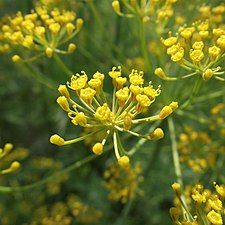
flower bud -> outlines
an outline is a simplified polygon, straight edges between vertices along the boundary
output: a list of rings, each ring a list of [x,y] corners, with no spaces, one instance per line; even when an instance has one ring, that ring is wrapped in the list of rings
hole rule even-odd
[[[157,128],[153,131],[154,132],[149,135],[149,136],[151,140],[158,140],[164,137],[164,133],[162,129],[161,128]]]
[[[164,106],[161,111],[160,110],[159,117],[160,119],[164,119],[170,115],[170,113],[171,115],[173,111],[171,107],[169,106]]]
[[[166,77],[166,75],[162,68],[156,68],[154,72],[156,76],[157,76],[162,79],[165,79]]]
[[[59,90],[60,94],[64,96],[68,99],[70,99],[70,95],[68,90],[66,86],[67,85],[59,85],[58,92]]]
[[[69,104],[66,97],[65,96],[61,96],[57,98],[57,102],[63,110],[68,112],[70,110],[69,105]]]
[[[53,144],[60,146],[64,145],[65,141],[63,138],[56,134],[52,135],[50,138],[50,142]]]
[[[114,10],[117,14],[121,14],[120,4],[118,0],[117,2],[116,0],[112,2],[112,6]]]
[[[98,143],[95,144],[92,148],[93,153],[97,155],[101,155],[103,152],[103,144],[102,144],[98,142]]]
[[[130,160],[128,156],[123,156],[118,159],[118,163],[121,167],[125,168],[129,166],[130,164]]]
[[[202,74],[203,79],[207,81],[207,80],[211,79],[214,74],[215,73],[211,70],[213,69],[206,69],[203,74],[203,76]]]
[[[79,18],[76,20],[76,26],[79,31],[82,27],[84,22],[83,19]]]
[[[20,56],[19,55],[15,55],[12,57],[12,61],[15,63],[17,63],[21,61],[22,60]]]
[[[76,45],[72,43],[70,43],[68,47],[68,51],[67,49],[68,53],[73,53],[76,49]]]
[[[47,57],[51,58],[53,54],[53,49],[49,47],[47,47],[45,51],[47,56]]]

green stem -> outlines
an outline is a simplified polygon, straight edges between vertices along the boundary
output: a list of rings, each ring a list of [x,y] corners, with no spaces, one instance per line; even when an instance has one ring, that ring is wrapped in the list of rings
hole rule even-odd
[[[149,141],[146,139],[142,139],[144,138],[140,139],[139,140],[134,146],[135,147],[132,147],[129,151],[129,155],[133,155],[146,141]],[[156,121],[150,128],[148,131],[150,133],[155,130],[158,125],[163,121],[161,119],[160,121]]]
[[[181,171],[179,157],[177,144],[175,132],[175,128],[173,120],[170,116],[168,119],[168,123],[170,135],[172,147],[172,152],[173,160],[175,171],[177,181],[182,187],[183,185],[182,177],[182,173]]]
[[[61,59],[57,54],[54,54],[54,57],[53,57],[58,66],[60,67],[63,72],[65,72],[68,77],[71,77],[73,73],[64,63]]]
[[[81,167],[82,166],[92,161],[98,157],[97,155],[91,155],[81,160],[76,162],[62,170],[51,175],[37,182],[27,185],[16,187],[14,187],[0,186],[0,193],[6,193],[19,192],[23,192],[31,190],[31,189],[39,187],[59,177]]]
[[[191,96],[189,97],[187,101],[182,104],[184,105],[181,105],[180,109],[184,109],[194,102],[194,100],[201,87],[203,80],[200,75],[199,77],[196,81],[193,88]]]
[[[193,219],[187,207],[186,202],[185,195],[184,197],[183,190],[183,184],[181,168],[179,158],[177,143],[176,138],[175,128],[174,123],[172,117],[169,117],[168,120],[169,131],[170,133],[172,152],[173,162],[175,171],[176,179],[177,183],[179,183],[181,187],[181,191],[180,200],[183,205],[183,214],[184,216],[186,211],[191,219]]]
[[[140,41],[142,54],[145,61],[145,70],[149,72],[150,74],[152,71],[152,64],[149,58],[148,49],[146,40],[146,36],[145,31],[144,24],[141,19],[139,19],[140,33]]]
[[[116,220],[115,225],[123,225],[125,221],[124,221],[128,215],[132,207],[133,200],[131,198],[124,207],[122,211],[121,216],[118,216],[120,217]]]
[[[47,77],[36,71],[35,71],[29,63],[25,62],[25,63],[21,65],[24,65],[24,69],[25,67],[29,72],[36,80],[42,84],[44,84],[46,86],[50,89],[55,90],[54,83],[47,78]]]
[[[95,4],[93,4],[93,0],[89,0],[88,3],[92,12],[94,16],[96,21],[97,21],[98,27],[103,31],[104,30],[104,26],[100,17],[98,11],[95,6]]]

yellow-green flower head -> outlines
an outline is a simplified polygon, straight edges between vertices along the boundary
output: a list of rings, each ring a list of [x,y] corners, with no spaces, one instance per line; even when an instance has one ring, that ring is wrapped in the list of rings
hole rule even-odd
[[[81,28],[83,23],[83,19],[76,19],[76,14],[72,11],[60,10],[56,8],[52,10],[48,10],[46,6],[38,6],[29,14],[23,15],[20,11],[13,17],[9,17],[7,22],[2,25],[0,34],[1,38],[1,42],[5,43],[12,49],[17,48],[21,53],[21,58],[23,58],[22,52],[24,48],[29,51],[29,55],[34,57],[30,58],[33,60],[41,56],[46,54],[49,58],[53,56],[54,53],[60,53],[64,54],[71,53],[77,48],[73,43],[69,43],[67,50],[60,50],[58,47],[66,43],[71,39],[79,32]],[[14,58],[14,62],[19,61]]]
[[[110,201],[117,202],[125,203],[129,200],[135,198],[138,193],[138,189],[140,185],[140,184],[143,180],[143,177],[141,175],[142,169],[139,163],[137,163],[133,168],[129,163],[129,158],[126,156],[124,156],[120,158],[119,165],[118,164],[114,164],[109,167],[104,173],[104,186],[109,192],[109,193],[108,197]]]
[[[178,148],[181,162],[185,165],[186,165],[194,172],[198,174],[202,173],[207,169],[215,165],[215,161],[218,153],[218,146],[215,145],[212,141],[212,140],[207,133],[203,132],[198,132],[194,130],[190,127],[185,127],[184,131],[181,133],[179,137]],[[198,148],[195,148],[197,144]],[[204,151],[201,150],[204,149]]]
[[[145,2],[134,0],[124,0],[126,1],[118,0],[114,0],[112,3],[112,8],[114,9],[115,13],[119,15],[120,16],[130,18],[136,17],[140,18],[143,23],[148,22],[151,18],[156,20],[158,22],[167,21],[173,14],[173,5],[178,1],[176,0],[166,0],[162,1],[154,0],[146,0]],[[121,3],[122,5],[124,7],[121,7]]]
[[[178,106],[177,102],[173,102],[167,107],[170,111],[163,109],[158,115],[143,117],[142,113],[147,110],[156,99],[161,91],[159,86],[156,90],[150,82],[145,86],[144,73],[133,69],[129,77],[129,83],[122,73],[121,67],[113,67],[109,74],[112,79],[112,88],[114,89],[112,95],[104,93],[104,81],[105,75],[99,72],[96,72],[89,81],[87,74],[83,71],[79,74],[73,75],[70,82],[67,82],[67,87],[73,91],[70,93],[65,85],[60,85],[58,89],[61,95],[57,100],[58,103],[64,111],[66,111],[73,125],[88,128],[87,134],[74,139],[67,141],[58,135],[54,135],[50,138],[50,142],[59,146],[71,144],[88,138],[97,132],[102,134],[102,141],[99,141],[93,145],[92,150],[94,154],[99,155],[103,153],[104,146],[107,140],[112,137],[114,146],[115,154],[119,164],[124,167],[128,166],[130,159],[124,149],[121,141],[120,132],[126,132],[136,137],[144,138],[148,140],[157,140],[164,137],[164,132],[159,128],[155,129],[151,134],[143,135],[135,132],[130,129],[138,124],[150,122],[163,119],[170,115]],[[77,98],[72,98],[74,94]]]
[[[172,80],[183,79],[191,77],[195,75],[200,75],[204,80],[208,80],[212,77],[221,81],[225,81],[225,79],[221,77],[224,73],[224,70],[222,66],[220,66],[221,61],[220,59],[224,56],[225,50],[225,31],[222,27],[225,26],[221,24],[221,27],[215,27],[213,22],[209,19],[201,21],[200,19],[191,24],[193,25],[188,27],[184,26],[180,27],[176,36],[171,36],[173,32],[169,32],[169,37],[165,39],[161,37],[161,40],[166,49],[167,54],[169,55],[172,61],[176,63],[183,68],[190,72],[189,73],[180,77],[172,77],[166,76],[160,71],[158,69],[156,75],[165,80]],[[209,75],[209,68],[213,72]],[[206,73],[206,69],[207,71],[207,76]]]

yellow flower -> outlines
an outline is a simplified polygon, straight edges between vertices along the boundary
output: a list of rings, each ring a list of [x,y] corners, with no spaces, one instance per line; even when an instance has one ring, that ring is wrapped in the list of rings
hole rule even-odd
[[[57,8],[51,10],[44,6],[38,6],[29,13],[24,15],[20,11],[13,17],[9,17],[7,21],[1,26],[1,30],[0,35],[2,40],[6,45],[4,46],[13,50],[16,47],[29,50],[32,53],[36,53],[35,57],[32,57],[32,60],[36,59],[44,54],[48,57],[51,58],[55,52],[64,54],[71,53],[75,50],[76,46],[70,42],[67,48],[69,50],[64,50],[58,49],[61,45],[69,41],[78,33],[82,26],[83,20],[79,18],[77,20],[74,12],[65,10],[62,11]],[[19,61],[14,58],[13,59],[14,63],[15,62]]]
[[[200,62],[204,57],[204,54],[202,50],[195,50],[191,49],[190,52],[190,57],[193,62],[196,63]]]
[[[66,84],[69,86],[68,87],[72,89],[72,90],[79,91],[86,86],[88,79],[87,75],[82,71],[82,75],[77,74],[75,77],[74,74],[71,78],[71,82]]]
[[[222,225],[223,223],[222,216],[218,213],[213,210],[211,211],[207,214],[207,218],[212,224],[213,225]]]
[[[202,21],[198,20],[193,23],[192,26],[188,27],[181,26],[178,30],[177,38],[171,36],[172,32],[169,32],[169,35],[168,39],[161,38],[163,44],[166,48],[167,55],[170,55],[172,61],[176,63],[188,71],[188,74],[182,76],[181,79],[185,79],[191,77],[195,75],[200,75],[204,80],[208,80],[212,77],[219,80],[225,80],[219,76],[224,75],[224,70],[222,66],[218,65],[221,63],[221,58],[225,52],[225,33],[224,29],[220,28],[214,28],[214,22],[207,19]],[[180,77],[167,77],[165,72],[160,69],[156,70],[156,75],[162,79],[169,80],[176,80]],[[214,71],[210,75],[209,71]],[[189,52],[189,58],[187,53],[187,52]]]
[[[79,125],[84,127],[87,123],[87,119],[84,113],[82,112],[78,112],[80,113],[77,113],[75,117],[72,119],[72,123],[75,125]]]
[[[88,87],[84,89],[81,89],[80,94],[80,98],[84,100],[86,103],[91,104],[94,97],[96,93],[97,92],[93,89],[89,87]]]
[[[83,71],[79,74],[73,75],[70,82],[66,84],[73,92],[78,97],[74,101],[65,85],[60,85],[58,89],[63,96],[60,96],[57,100],[62,109],[68,113],[68,117],[72,120],[72,123],[76,126],[78,125],[89,129],[87,134],[81,136],[71,140],[66,141],[58,135],[54,135],[50,138],[50,142],[59,146],[71,144],[83,140],[87,139],[97,133],[102,132],[102,141],[95,144],[92,149],[95,154],[101,154],[108,138],[112,136],[115,154],[119,164],[124,166],[129,164],[128,154],[123,148],[119,133],[121,132],[125,132],[136,137],[144,138],[147,140],[157,140],[164,137],[163,129],[157,128],[151,134],[143,135],[131,130],[131,127],[136,126],[136,124],[152,122],[158,120],[164,119],[169,114],[164,112],[153,116],[141,117],[142,112],[147,109],[160,93],[161,91],[159,86],[156,90],[150,82],[147,86],[144,86],[144,74],[135,70],[132,71],[129,77],[129,83],[122,75],[121,67],[113,67],[109,74],[112,79],[112,84],[114,87],[113,95],[109,97],[105,95],[103,86],[104,74],[97,71],[89,81],[87,74]],[[178,106],[177,102],[172,102],[168,107],[170,110],[170,115]],[[119,88],[117,87],[124,85],[124,87]]]

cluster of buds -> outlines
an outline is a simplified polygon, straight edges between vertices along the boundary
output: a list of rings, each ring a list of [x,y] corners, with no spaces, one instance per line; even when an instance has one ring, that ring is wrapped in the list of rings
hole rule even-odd
[[[0,170],[0,174],[6,174],[11,173],[19,169],[20,167],[20,163],[17,161],[13,161],[10,166],[10,167],[6,169]],[[10,143],[6,143],[8,144],[5,144],[3,148],[0,148],[0,159],[1,159],[6,156],[12,151],[13,147],[14,146]]]
[[[107,74],[112,78],[112,83],[114,88],[112,96],[108,97],[103,90],[105,75],[97,71],[89,81],[87,74],[83,71],[79,74],[73,75],[70,82],[67,82],[67,85],[60,85],[58,89],[62,96],[58,97],[57,101],[63,110],[67,112],[69,117],[74,125],[86,128],[93,128],[94,131],[72,140],[66,141],[63,138],[56,134],[50,137],[50,142],[59,146],[71,144],[79,141],[84,140],[95,133],[100,131],[104,132],[104,137],[101,142],[98,142],[92,146],[92,150],[95,154],[99,155],[103,153],[105,144],[107,139],[112,136],[116,156],[120,165],[126,167],[129,163],[129,152],[124,149],[121,140],[119,133],[121,132],[125,132],[136,137],[143,138],[150,140],[157,140],[163,138],[164,134],[162,128],[157,128],[151,133],[146,135],[135,132],[131,130],[132,126],[143,123],[147,123],[164,119],[175,111],[178,106],[178,102],[172,102],[168,105],[163,107],[157,115],[146,117],[141,116],[143,112],[146,112],[160,93],[160,87],[154,89],[150,81],[145,87],[144,82],[144,73],[133,69],[128,78],[122,76],[121,67],[113,67],[111,71]],[[72,99],[67,87],[73,91],[77,97],[76,101]]]
[[[202,20],[206,20],[206,19],[210,20],[211,23],[216,24],[220,24],[224,20],[223,16],[225,11],[225,6],[223,3],[214,7],[212,7],[208,5],[202,5],[199,9],[200,17]]]
[[[225,81],[221,76],[225,74],[225,72],[220,65],[220,61],[224,58],[225,54],[225,30],[223,26],[213,27],[212,24],[207,20],[205,21],[197,21],[192,24],[193,25],[188,27],[186,26],[180,27],[176,36],[172,36],[171,32],[169,33],[169,37],[165,39],[161,38],[162,43],[166,47],[167,53],[171,58],[172,61],[179,64],[183,68],[189,72],[188,74],[181,77],[170,77],[166,75],[159,76],[163,74],[156,71],[156,75],[166,80],[172,80],[183,79],[191,77],[197,75],[201,75],[204,80],[208,80],[212,78],[212,77],[222,81]],[[161,68],[157,68],[158,70]]]
[[[74,52],[77,46],[73,43],[69,43],[66,50],[61,50],[57,48],[64,44],[69,42],[80,30],[83,24],[83,20],[79,18],[76,20],[76,14],[71,11],[61,11],[56,8],[50,11],[44,6],[35,8],[35,10],[32,10],[30,14],[23,15],[20,11],[13,17],[9,17],[6,23],[1,26],[0,37],[0,45],[5,46],[12,49],[17,49],[22,55],[22,48],[28,49],[30,53],[32,51],[36,52],[35,56],[30,57],[29,60],[34,60],[41,56],[45,55],[50,58],[55,53],[62,54],[66,54]],[[14,55],[11,59],[15,62],[21,61],[23,57],[19,55]]]
[[[189,202],[188,206],[182,198],[180,193],[182,192],[181,187],[178,183],[173,183],[172,187],[175,192],[176,196],[179,201],[180,205],[176,207],[170,208],[170,213],[174,224],[181,225],[202,225],[206,224],[217,225],[223,225],[222,215],[224,211],[223,203],[225,195],[225,190],[224,185],[219,186],[214,182],[215,189],[213,190],[205,189],[202,184],[198,184],[193,187],[189,189],[188,198],[190,202]],[[183,215],[181,214],[183,210]]]
[[[120,16],[131,18],[137,16],[144,22],[146,22],[150,20],[151,19],[154,21],[162,22],[162,20],[168,20],[173,14],[174,13],[173,6],[177,1],[178,0],[161,0],[163,1],[155,0],[151,0],[153,1],[147,0],[143,1],[137,0],[127,0],[123,1],[115,0],[112,2],[112,6],[115,12]],[[125,13],[121,11],[121,5],[120,7],[121,1],[125,9]]]
[[[35,3],[36,6],[44,6],[48,8],[49,9],[59,8],[62,9],[69,9],[67,8],[71,7],[72,4],[75,4],[74,1],[66,0],[36,0]]]
[[[140,183],[143,181],[143,177],[141,175],[142,169],[140,163],[138,163],[133,167],[129,166],[124,168],[119,166],[118,164],[114,164],[109,167],[104,173],[104,186],[109,192],[109,193],[108,197],[110,201],[117,202],[126,203],[127,201],[132,199],[140,192],[139,187]]]
[[[182,132],[179,136],[178,148],[180,155],[180,162],[185,164],[190,168],[196,173],[201,173],[205,171],[206,169],[215,165],[217,155],[219,151],[219,146],[217,146],[209,136],[207,133],[203,132],[194,131],[193,129],[189,127],[185,127],[184,132]]]

